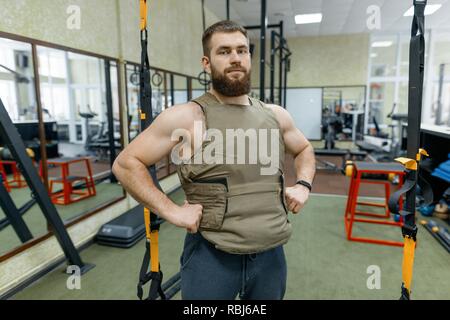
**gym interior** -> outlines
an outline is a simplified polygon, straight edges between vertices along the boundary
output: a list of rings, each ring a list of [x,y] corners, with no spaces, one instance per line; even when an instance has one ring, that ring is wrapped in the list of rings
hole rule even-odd
[[[233,20],[248,29],[252,65],[250,97],[284,107],[315,149],[316,173],[308,201],[299,214],[288,213],[293,232],[285,248],[288,271],[285,300],[385,300],[398,299],[401,292],[405,243],[401,232],[406,220],[404,212],[388,205],[389,199],[410,181],[400,158],[410,158],[408,143],[413,126],[410,89],[414,72],[411,24],[416,17],[412,0],[188,0],[147,0],[148,59],[150,63],[151,109],[153,119],[166,109],[200,96],[209,89],[212,81],[201,65],[202,49],[201,40],[204,29],[219,20]],[[137,300],[136,288],[146,247],[144,209],[121,185],[111,171],[117,155],[140,133],[142,54],[142,0],[26,0],[20,1],[0,0],[0,177],[0,298],[15,300]],[[450,298],[450,0],[429,0],[425,8],[423,89],[419,101],[417,133],[420,147],[426,150],[416,170],[428,182],[426,186],[414,181],[413,212],[409,216],[418,228],[410,290],[412,299],[441,300]],[[169,299],[180,300],[180,259],[186,230],[167,223],[161,223],[159,233],[159,263],[163,275],[162,287]],[[168,155],[155,164],[154,172],[162,190],[179,206],[186,200],[175,165]],[[294,159],[286,154],[285,186],[295,185]]]

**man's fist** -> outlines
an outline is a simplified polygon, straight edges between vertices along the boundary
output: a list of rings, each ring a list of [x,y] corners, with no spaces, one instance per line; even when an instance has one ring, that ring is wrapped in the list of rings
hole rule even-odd
[[[190,204],[185,200],[184,204],[179,208],[178,216],[178,220],[175,224],[180,227],[186,228],[189,233],[197,233],[201,220],[203,207],[199,204]]]
[[[295,186],[286,188],[286,200],[288,208],[288,210],[294,213],[298,213],[303,207],[308,199],[310,191],[304,186],[297,184]]]

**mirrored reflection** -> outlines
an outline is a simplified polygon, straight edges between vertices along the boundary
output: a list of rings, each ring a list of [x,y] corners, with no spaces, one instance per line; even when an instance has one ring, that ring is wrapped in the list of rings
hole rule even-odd
[[[33,162],[34,169],[37,173],[37,163],[41,159],[38,121],[35,94],[33,61],[31,44],[5,39],[0,39],[0,97],[9,116],[21,137],[29,155]],[[38,233],[42,230],[46,230],[45,218],[32,200],[29,189],[20,171],[20,167],[14,158],[8,145],[6,137],[0,136],[0,256],[8,252],[33,238]],[[44,114],[45,123],[43,128],[48,134],[50,144],[52,137],[51,133],[56,129],[52,123],[47,121],[48,117]],[[23,210],[18,212],[19,207]]]
[[[127,86],[126,91],[126,97],[128,114],[129,124],[128,122],[129,141],[133,140],[137,135],[139,131],[139,116],[138,112],[139,108],[139,66],[127,63],[125,70],[126,74],[125,74]]]
[[[46,141],[47,161],[38,163],[42,178],[47,170],[49,194],[62,219],[66,222],[72,221],[97,208],[123,196],[123,189],[115,183],[111,173],[111,155],[117,154],[121,147],[117,70],[117,66],[112,63],[109,69],[109,78],[107,78],[107,65],[103,59],[45,47],[38,46],[39,74],[42,106],[47,116],[46,122],[52,123],[52,131],[46,132]],[[110,97],[112,115],[108,114],[108,94]],[[107,89],[107,80],[111,85],[111,93]],[[113,135],[108,134],[111,127]]]
[[[166,109],[174,105],[187,102],[190,94],[188,81],[189,77],[157,69],[151,69],[152,103],[153,117],[155,118]],[[139,133],[139,110],[140,106],[139,93],[140,89],[139,84],[139,65],[133,63],[127,62],[126,67],[126,72],[127,86],[126,95],[128,115],[129,122],[128,123],[130,141],[134,139]],[[156,163],[157,175],[159,180],[175,172],[177,167],[170,161],[170,157],[168,156],[161,159]],[[196,79],[192,79],[192,88],[197,84],[199,95],[204,94],[204,87],[200,85]]]
[[[327,136],[332,135],[334,140],[340,140],[347,141],[352,140],[354,141],[362,139],[363,135],[365,104],[365,86],[359,86],[357,87],[327,87],[323,89],[322,106],[322,130],[323,140]]]
[[[158,70],[151,69],[150,76],[151,74],[152,98],[152,105],[153,117],[155,118],[168,106],[172,105],[172,102],[168,96],[168,90],[170,90],[170,86],[166,91],[165,87],[167,87],[167,81],[165,78],[165,73]]]

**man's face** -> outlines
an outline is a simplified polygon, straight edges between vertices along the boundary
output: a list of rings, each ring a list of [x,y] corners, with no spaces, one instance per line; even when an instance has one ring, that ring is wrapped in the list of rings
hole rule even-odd
[[[249,51],[249,45],[246,37],[240,31],[229,33],[216,33],[211,37],[210,44],[210,58],[206,57],[202,59],[203,65],[206,71],[211,74],[213,88],[220,93],[226,96],[238,96],[250,93],[251,58]]]

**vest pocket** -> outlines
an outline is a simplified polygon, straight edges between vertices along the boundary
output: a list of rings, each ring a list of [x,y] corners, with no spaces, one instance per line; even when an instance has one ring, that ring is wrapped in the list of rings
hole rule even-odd
[[[227,189],[226,178],[225,181],[219,180],[209,180],[197,181],[187,184],[184,189],[188,202],[192,204],[201,204],[203,207],[203,211],[199,229],[219,230],[222,226],[225,213],[227,209]]]

